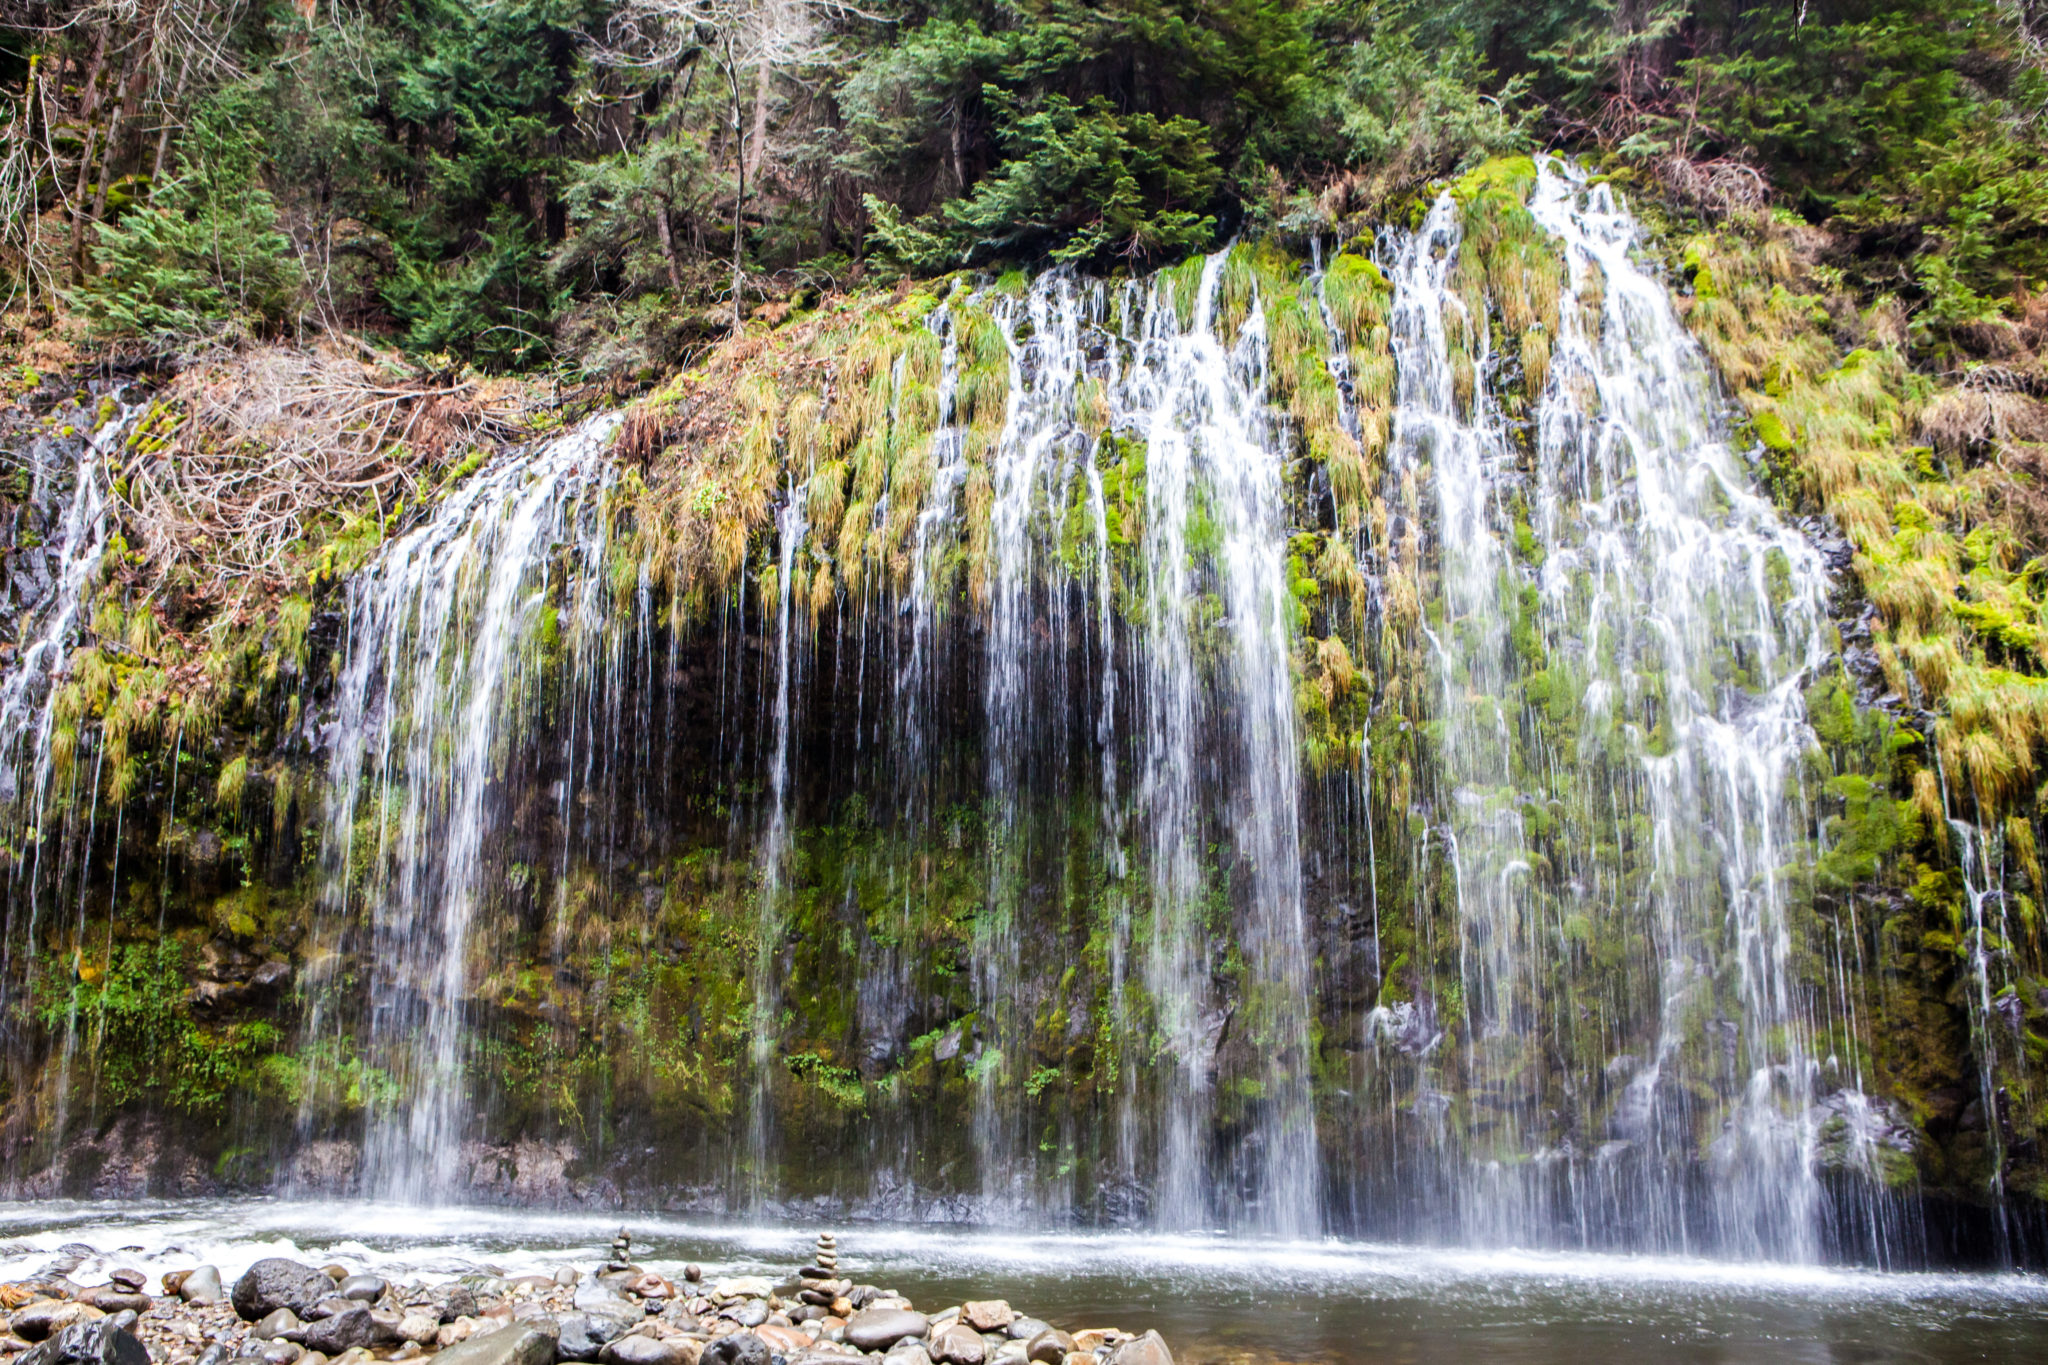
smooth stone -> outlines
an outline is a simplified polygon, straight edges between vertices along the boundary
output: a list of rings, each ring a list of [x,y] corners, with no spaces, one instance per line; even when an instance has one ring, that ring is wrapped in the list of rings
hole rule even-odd
[[[179,1294],[181,1285],[194,1271],[188,1270],[165,1271],[159,1278],[165,1295],[175,1296]]]
[[[862,1351],[886,1350],[905,1337],[923,1337],[930,1329],[930,1321],[924,1315],[904,1309],[884,1308],[863,1308],[846,1321],[845,1340]]]
[[[752,1331],[744,1331],[721,1336],[705,1346],[696,1365],[771,1365],[772,1352],[768,1343]]]
[[[476,1323],[474,1319],[465,1316],[443,1324],[436,1333],[436,1345],[444,1349],[463,1342],[474,1334]]]
[[[976,1331],[984,1333],[1006,1329],[1017,1315],[1005,1300],[967,1301],[961,1308],[961,1319]]]
[[[941,1365],[983,1365],[988,1351],[979,1333],[964,1324],[956,1324],[945,1328],[934,1335],[929,1349],[933,1360]]]
[[[1046,1328],[1030,1340],[1027,1346],[1027,1359],[1040,1365],[1061,1365],[1067,1356],[1076,1350],[1073,1336],[1057,1329]]]
[[[442,1350],[435,1358],[437,1365],[553,1365],[557,1346],[555,1338],[533,1323],[522,1323],[463,1341]]]
[[[244,1320],[254,1321],[281,1307],[290,1308],[302,1317],[317,1303],[334,1292],[334,1282],[327,1274],[289,1258],[271,1257],[256,1261],[234,1285],[232,1300],[235,1310]],[[191,1291],[196,1271],[181,1287],[181,1295]]]
[[[729,1299],[766,1298],[773,1290],[774,1286],[768,1278],[760,1276],[742,1276],[717,1281],[708,1292],[713,1299]]]
[[[114,1269],[109,1276],[109,1282],[118,1292],[132,1294],[141,1293],[146,1283],[145,1273],[137,1269],[124,1267]]]
[[[295,1365],[304,1352],[300,1346],[288,1341],[273,1341],[264,1347],[260,1357],[269,1365]]]
[[[47,1340],[17,1357],[25,1365],[151,1365],[148,1352],[133,1334],[101,1320],[77,1321],[62,1328]]]
[[[751,1298],[726,1311],[725,1315],[745,1328],[754,1328],[763,1325],[769,1316],[769,1308],[764,1298]]]
[[[1173,1365],[1173,1357],[1165,1342],[1156,1330],[1149,1330],[1140,1337],[1117,1346],[1109,1357],[1109,1365]]]
[[[186,1302],[202,1306],[223,1302],[227,1297],[219,1269],[209,1264],[196,1267],[185,1276],[176,1292]]]
[[[1042,1333],[1050,1329],[1050,1325],[1041,1320],[1021,1315],[1013,1320],[1005,1331],[1013,1339],[1029,1342]]]
[[[397,1327],[397,1335],[403,1340],[424,1345],[434,1340],[440,1328],[438,1314],[416,1310],[408,1310],[402,1317]]]
[[[297,1365],[330,1365],[328,1358],[321,1352],[307,1352],[299,1358]]]
[[[914,1340],[905,1340],[891,1348],[884,1358],[884,1365],[932,1365],[931,1358],[922,1342]]]
[[[644,1315],[644,1310],[601,1283],[592,1282],[578,1287],[573,1297],[573,1305],[578,1311],[595,1316],[601,1316],[629,1323],[637,1320]]]
[[[301,1317],[308,1322],[324,1319],[359,1305],[354,1301],[330,1294],[301,1310]]]
[[[304,1327],[301,1320],[290,1308],[279,1308],[259,1320],[252,1329],[252,1335],[261,1340],[271,1340],[279,1338],[292,1338]]]
[[[329,1263],[321,1268],[321,1273],[325,1274],[337,1283],[347,1278],[350,1273],[347,1268],[337,1263]]]
[[[361,1302],[372,1303],[381,1298],[387,1287],[386,1281],[374,1275],[351,1275],[339,1282],[338,1291],[341,1297]]]
[[[77,1301],[87,1303],[104,1313],[113,1314],[124,1311],[145,1312],[154,1306],[154,1302],[148,1295],[123,1293],[110,1286],[101,1286],[84,1292]]]
[[[38,1342],[55,1336],[74,1325],[98,1320],[104,1316],[103,1311],[89,1304],[59,1300],[45,1300],[29,1304],[12,1315],[9,1326],[14,1334],[32,1342]]]
[[[601,1347],[597,1359],[605,1365],[672,1365],[672,1352],[666,1341],[635,1331],[620,1336]]]
[[[811,1337],[791,1326],[770,1323],[756,1328],[753,1333],[769,1346],[772,1351],[785,1354],[802,1349],[807,1349],[812,1343]]]
[[[553,1280],[556,1285],[562,1287],[573,1287],[578,1283],[581,1277],[580,1272],[571,1267],[560,1267],[554,1271]]]

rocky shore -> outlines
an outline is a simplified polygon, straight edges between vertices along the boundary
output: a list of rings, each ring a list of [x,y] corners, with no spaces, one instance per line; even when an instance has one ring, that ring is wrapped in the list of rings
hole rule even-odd
[[[694,1265],[673,1278],[633,1263],[623,1231],[604,1265],[509,1277],[486,1273],[395,1282],[339,1263],[316,1266],[277,1256],[257,1261],[229,1285],[212,1265],[164,1273],[154,1294],[140,1270],[114,1268],[104,1284],[80,1284],[70,1275],[99,1251],[73,1244],[28,1279],[0,1285],[8,1332],[0,1344],[6,1365],[367,1365],[434,1358],[441,1365],[555,1365],[556,1361],[630,1365],[836,1365],[860,1358],[892,1365],[1172,1365],[1172,1354],[1155,1331],[1138,1335],[1103,1326],[1054,1327],[994,1298],[921,1311],[902,1295],[841,1273],[835,1238],[821,1235],[815,1261],[790,1275],[708,1278]]]

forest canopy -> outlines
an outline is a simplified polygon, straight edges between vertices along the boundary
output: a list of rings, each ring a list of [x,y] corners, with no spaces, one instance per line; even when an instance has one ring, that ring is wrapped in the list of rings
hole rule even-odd
[[[1102,270],[1154,266],[1242,233],[1337,240],[1401,212],[1423,184],[1504,153],[1554,147],[1586,155],[1687,213],[1770,211],[1829,226],[1854,248],[1830,266],[1867,299],[1894,297],[1937,352],[2020,310],[2048,273],[2048,174],[2042,155],[2044,9],[2036,0],[1440,0],[169,0],[0,1],[0,293],[12,332],[63,314],[109,341],[177,352],[240,338],[351,331],[394,343],[431,366],[586,374],[654,373],[764,308],[774,314],[867,280],[1064,261]]]

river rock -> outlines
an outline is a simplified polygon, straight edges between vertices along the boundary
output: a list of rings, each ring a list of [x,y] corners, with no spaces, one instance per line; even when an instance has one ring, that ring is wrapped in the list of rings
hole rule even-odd
[[[440,1326],[438,1315],[416,1309],[409,1309],[401,1318],[396,1329],[398,1337],[402,1340],[416,1343],[423,1346],[435,1340]]]
[[[304,1353],[300,1346],[289,1341],[273,1341],[264,1346],[259,1357],[267,1365],[296,1365]]]
[[[600,1314],[578,1314],[565,1315],[557,1320],[558,1336],[558,1353],[562,1359],[587,1362],[597,1360],[603,1347],[621,1334],[625,1325],[618,1319]]]
[[[115,1268],[109,1275],[109,1283],[117,1292],[129,1294],[143,1293],[146,1282],[144,1273],[136,1268]]]
[[[931,1358],[923,1342],[913,1339],[907,1339],[894,1345],[884,1357],[884,1365],[932,1365]]]
[[[1050,1329],[1048,1324],[1038,1319],[1018,1314],[1011,1322],[1005,1330],[1012,1339],[1029,1342],[1041,1333]]]
[[[104,1321],[91,1320],[74,1322],[58,1331],[49,1339],[18,1357],[19,1365],[150,1365],[150,1355],[135,1336]]]
[[[14,1334],[32,1342],[38,1342],[53,1337],[73,1325],[98,1320],[105,1314],[93,1305],[70,1301],[50,1299],[32,1303],[13,1314],[10,1320],[11,1329]]]
[[[304,1317],[320,1300],[334,1293],[335,1281],[321,1271],[288,1258],[272,1257],[256,1261],[235,1284],[232,1296],[233,1307],[244,1320],[254,1321],[281,1307],[289,1308]],[[182,1294],[192,1286],[189,1277],[181,1289]]]
[[[351,1303],[349,1308],[308,1324],[303,1328],[300,1339],[305,1347],[334,1356],[358,1347],[366,1349],[390,1338],[383,1325],[375,1320],[369,1308],[359,1303]]]
[[[386,1281],[378,1276],[364,1274],[349,1276],[340,1282],[337,1290],[341,1297],[362,1302],[373,1303],[382,1297],[387,1287]]]
[[[685,1365],[679,1358],[682,1350],[676,1339],[661,1339],[635,1332],[620,1336],[602,1347],[597,1358],[604,1365]]]
[[[202,1305],[209,1305],[221,1302],[225,1296],[219,1269],[211,1265],[202,1265],[193,1269],[184,1276],[175,1292],[186,1302]]]
[[[633,1304],[603,1284],[594,1281],[576,1288],[573,1298],[574,1307],[581,1312],[593,1316],[601,1316],[629,1323],[645,1315],[643,1309]]]
[[[194,1272],[188,1269],[163,1272],[160,1278],[163,1291],[166,1295],[177,1296],[184,1281]]]
[[[251,1335],[260,1340],[271,1340],[281,1338],[296,1340],[304,1324],[290,1308],[279,1308],[260,1319],[252,1329]]]
[[[1047,1327],[1027,1343],[1027,1359],[1040,1365],[1061,1365],[1067,1355],[1075,1350],[1074,1338],[1065,1332]]]
[[[930,1329],[930,1321],[922,1314],[905,1309],[883,1308],[863,1308],[846,1321],[845,1338],[848,1343],[863,1351],[886,1350],[905,1337],[923,1337]]]
[[[113,1314],[128,1310],[138,1314],[151,1310],[155,1303],[147,1294],[123,1292],[113,1286],[109,1285],[87,1290],[78,1301],[88,1303],[105,1313]]]
[[[961,1319],[976,1331],[983,1333],[1006,1329],[1018,1316],[1005,1300],[966,1302],[961,1309]]]
[[[721,1336],[705,1346],[697,1365],[771,1365],[771,1351],[767,1342],[750,1330]]]
[[[1144,1335],[1117,1346],[1109,1358],[1110,1365],[1173,1365],[1173,1358],[1165,1342],[1156,1330],[1148,1330]]]
[[[437,1365],[553,1365],[557,1344],[555,1338],[533,1323],[522,1323],[482,1335],[477,1335],[443,1350],[434,1358]]]
[[[940,1365],[984,1365],[987,1349],[979,1333],[964,1324],[956,1324],[945,1328],[933,1337],[930,1348],[932,1359]]]
[[[475,1317],[478,1310],[474,1292],[465,1286],[457,1285],[451,1287],[441,1308],[441,1320],[446,1323],[465,1317]]]
[[[772,1292],[774,1287],[770,1280],[761,1276],[744,1276],[725,1279],[714,1284],[709,1292],[710,1297],[720,1300],[754,1298],[765,1298]]]
[[[761,1298],[752,1298],[723,1310],[725,1316],[746,1328],[759,1327],[767,1321],[770,1312],[766,1300]]]
[[[754,1333],[776,1353],[787,1354],[810,1347],[813,1343],[812,1337],[794,1327],[770,1323],[755,1328]]]

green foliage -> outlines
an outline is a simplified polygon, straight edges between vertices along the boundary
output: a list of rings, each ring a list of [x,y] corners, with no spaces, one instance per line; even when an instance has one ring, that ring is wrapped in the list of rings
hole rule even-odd
[[[1099,97],[1084,108],[1054,94],[1038,110],[1009,122],[1002,144],[1010,159],[966,198],[947,205],[946,215],[962,240],[964,256],[970,258],[1047,248],[1055,260],[1081,261],[1117,255],[1149,260],[1203,249],[1214,239],[1215,218],[1198,211],[1211,204],[1221,179],[1205,127],[1193,119],[1119,114]]]
[[[246,100],[223,96],[200,108],[183,146],[178,176],[158,189],[152,201],[114,222],[99,223],[98,270],[79,299],[93,329],[104,335],[140,337],[173,347],[280,332],[296,320],[305,281],[289,239],[279,228],[275,203],[259,180],[261,145],[248,121]]]

